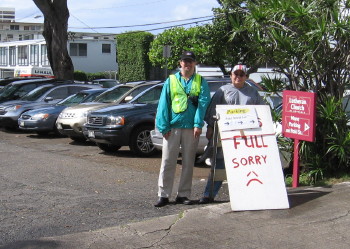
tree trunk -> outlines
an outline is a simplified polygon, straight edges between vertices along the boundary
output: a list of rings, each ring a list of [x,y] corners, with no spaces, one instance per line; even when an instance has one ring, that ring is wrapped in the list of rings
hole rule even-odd
[[[33,0],[37,7],[40,9],[44,16],[44,30],[43,35],[45,39],[47,48],[48,58],[55,77],[59,79],[73,80],[74,67],[71,59],[68,53],[67,45],[68,37],[67,33],[68,25],[69,11],[67,5],[67,0]]]

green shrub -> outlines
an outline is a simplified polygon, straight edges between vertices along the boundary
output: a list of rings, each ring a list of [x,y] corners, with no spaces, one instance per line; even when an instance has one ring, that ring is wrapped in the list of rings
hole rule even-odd
[[[75,71],[74,74],[74,80],[81,81],[88,81],[88,78],[85,72],[81,71]]]
[[[118,55],[117,53],[118,68],[119,72],[118,73],[120,82],[125,82],[145,80],[150,80],[150,72],[151,64],[149,60],[148,54],[150,47],[150,45],[154,38],[153,34],[146,32],[127,32],[129,33],[124,33],[117,36],[117,47]]]
[[[300,149],[300,157],[305,167],[305,170],[312,173],[313,172],[320,176],[322,171],[322,176],[330,177],[341,174],[341,172],[346,173],[350,173],[350,132],[347,123],[349,120],[342,106],[341,100],[338,100],[334,97],[324,95],[320,95],[318,100],[316,120],[316,135],[315,142],[310,142],[302,141]]]
[[[97,73],[87,73],[87,77],[89,81],[92,81],[96,79],[106,79],[106,74],[103,72],[99,72]]]

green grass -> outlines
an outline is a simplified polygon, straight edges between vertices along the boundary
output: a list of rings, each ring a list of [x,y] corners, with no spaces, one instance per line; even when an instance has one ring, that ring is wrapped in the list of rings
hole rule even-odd
[[[350,175],[348,174],[343,174],[336,177],[324,177],[321,179],[314,181],[310,178],[308,174],[307,174],[304,173],[299,176],[299,186],[328,186],[333,185],[339,183],[346,182],[350,182]],[[293,179],[292,176],[289,175],[285,177],[285,182],[287,187],[291,187]]]

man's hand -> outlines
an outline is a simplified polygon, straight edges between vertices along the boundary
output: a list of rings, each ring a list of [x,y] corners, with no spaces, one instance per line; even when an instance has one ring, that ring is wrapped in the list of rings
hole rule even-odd
[[[197,138],[201,135],[202,131],[202,129],[197,127],[195,127],[194,130],[194,137]]]
[[[167,140],[171,134],[171,131],[168,132],[164,134],[163,133],[163,137]]]

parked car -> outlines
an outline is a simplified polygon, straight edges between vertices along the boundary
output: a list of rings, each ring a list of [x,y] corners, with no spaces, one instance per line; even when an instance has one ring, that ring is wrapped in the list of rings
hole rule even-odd
[[[154,123],[156,111],[163,84],[161,83],[150,88],[141,93],[128,103],[109,107],[90,112],[87,117],[87,122],[83,128],[83,132],[86,137],[97,144],[99,148],[106,152],[116,152],[123,146],[128,146],[133,153],[139,156],[151,156],[156,150],[151,141],[150,132],[154,127]]]
[[[106,88],[110,88],[115,86],[119,84],[120,83],[116,80],[112,79],[96,79],[92,81],[92,84],[98,84],[102,86],[100,87]]]
[[[61,111],[67,107],[76,105],[80,103],[89,102],[93,101],[95,98],[106,90],[105,88],[94,89],[84,90],[72,95],[52,106],[40,108],[38,108],[24,112],[18,120],[18,125],[21,130],[34,131],[40,135],[44,135],[52,132],[58,133],[55,123]]]
[[[47,106],[55,104],[61,100],[71,95],[83,90],[94,88],[100,88],[99,86],[74,84],[51,83],[36,88],[18,100],[14,100],[5,102],[0,105],[0,125],[9,129],[18,128],[18,119],[23,112],[33,109]]]
[[[40,78],[42,79],[31,79],[29,80],[27,79],[13,82],[7,85],[1,90],[0,95],[0,103],[1,103],[12,100],[17,100],[36,88],[45,84],[55,83],[56,84],[62,83],[63,84],[71,83],[70,81],[66,81],[54,79]]]
[[[61,134],[68,136],[73,140],[82,141],[86,139],[82,131],[84,123],[86,123],[86,119],[87,113],[92,111],[106,107],[111,106],[117,105],[121,103],[125,103],[129,101],[134,97],[146,89],[160,82],[158,81],[142,81],[138,82],[132,82],[117,86],[108,90],[102,94],[91,103],[85,103],[64,109],[59,116],[56,123],[57,129]]]
[[[10,78],[1,79],[0,82],[0,92],[4,87],[5,86],[13,82],[23,80],[41,79],[43,79],[43,77],[26,77],[28,78],[20,77],[12,77]]]

